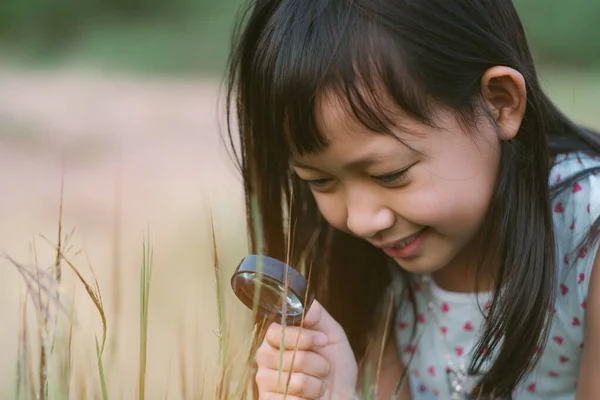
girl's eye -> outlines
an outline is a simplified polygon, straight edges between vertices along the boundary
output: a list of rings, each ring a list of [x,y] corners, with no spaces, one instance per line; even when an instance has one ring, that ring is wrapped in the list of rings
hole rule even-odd
[[[405,179],[407,173],[410,167],[393,173],[372,177],[381,183],[387,185],[391,185],[397,183],[402,180]]]
[[[317,179],[313,180],[305,180],[309,185],[315,188],[322,188],[326,185],[332,180],[330,179]]]

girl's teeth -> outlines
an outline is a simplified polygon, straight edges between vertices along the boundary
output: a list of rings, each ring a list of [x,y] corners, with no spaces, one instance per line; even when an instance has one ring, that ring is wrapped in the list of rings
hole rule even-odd
[[[401,242],[393,248],[400,248],[404,247],[409,244],[413,242],[416,238],[417,235],[414,236]]]

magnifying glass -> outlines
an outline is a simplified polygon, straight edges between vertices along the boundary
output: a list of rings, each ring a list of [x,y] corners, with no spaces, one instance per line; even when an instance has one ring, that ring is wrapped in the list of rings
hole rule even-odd
[[[258,305],[257,310],[258,314],[280,324],[284,317],[286,325],[297,325],[301,322],[302,318],[308,311],[314,299],[312,292],[308,289],[308,283],[302,274],[290,266],[276,259],[266,256],[250,255],[241,260],[231,279],[231,283],[234,293],[249,309],[253,310],[255,291],[258,290]]]

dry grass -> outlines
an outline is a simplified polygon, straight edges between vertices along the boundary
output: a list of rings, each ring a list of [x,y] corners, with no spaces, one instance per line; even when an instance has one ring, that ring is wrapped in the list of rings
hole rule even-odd
[[[123,393],[117,394],[109,388],[113,382],[110,377],[118,377],[116,373],[110,373],[108,380],[103,360],[108,327],[100,286],[90,263],[89,268],[90,278],[85,278],[83,272],[70,260],[80,252],[71,255],[67,254],[72,248],[68,243],[74,234],[62,235],[62,221],[63,199],[61,195],[58,225],[59,238],[56,245],[44,237],[47,243],[56,253],[56,258],[50,268],[40,267],[37,251],[34,252],[34,264],[30,266],[21,263],[6,254],[6,258],[21,276],[27,294],[21,298],[22,319],[18,333],[19,338],[14,395],[15,400],[25,399],[114,398],[125,398]],[[250,349],[254,346],[258,327],[254,328],[244,350],[242,368],[235,370],[240,354],[231,353],[228,345],[234,341],[229,331],[244,329],[244,320],[226,319],[225,297],[222,293],[222,283],[215,229],[211,219],[211,233],[213,245],[213,255],[218,323],[216,333],[218,353],[212,388],[207,388],[207,371],[212,369],[210,360],[204,358],[200,362],[202,373],[198,375],[198,368],[194,368],[191,381],[196,382],[201,376],[202,384],[194,388],[193,392],[188,392],[188,380],[190,376],[187,359],[193,358],[196,366],[202,354],[192,354],[181,346],[187,341],[182,335],[177,344],[179,348],[179,387],[172,387],[169,379],[165,379],[164,398],[192,398],[247,399],[247,383],[251,380],[252,356]],[[101,327],[101,339],[94,335],[95,353],[96,358],[95,373],[93,366],[89,364],[87,370],[79,370],[79,375],[73,375],[73,360],[84,355],[74,351],[72,339],[74,329],[78,332],[73,300],[69,309],[64,304],[68,294],[63,286],[68,278],[67,272],[72,273],[77,285],[84,290],[97,312]],[[135,399],[156,398],[156,393],[147,392],[146,384],[149,349],[149,339],[152,334],[149,328],[150,299],[153,265],[153,248],[149,233],[143,241],[139,283],[139,363],[137,371],[138,388]],[[38,333],[38,345],[33,345],[29,337],[31,327]],[[27,321],[28,311],[33,309],[35,319],[33,323]],[[37,363],[31,362],[31,352],[38,359]],[[117,347],[124,346],[116,338]],[[91,375],[97,378],[90,381]],[[68,265],[68,271],[63,270]]]
[[[241,189],[229,159],[225,156],[215,132],[215,85],[203,82],[151,82],[113,79],[107,80],[72,74],[46,76],[1,72],[0,110],[19,126],[32,131],[34,146],[11,140],[2,142],[0,162],[8,173],[0,175],[4,193],[0,201],[0,246],[12,259],[2,263],[0,349],[0,398],[35,398],[47,394],[49,398],[134,399],[140,389],[140,309],[144,303],[139,292],[144,239],[153,253],[153,266],[146,306],[147,335],[145,385],[145,399],[214,399],[217,379],[217,316],[213,254],[208,205],[219,205],[213,211],[215,240],[219,243],[222,289],[222,311],[227,326],[236,326],[227,333],[230,357],[251,359],[245,349],[252,332],[251,315],[229,291],[228,278],[239,260],[247,253]],[[62,248],[60,284],[55,275],[58,247]],[[46,318],[51,336],[38,329]],[[57,219],[62,204],[60,247]],[[51,348],[54,341],[54,356],[40,349]],[[61,200],[61,180],[64,175],[64,196]],[[145,237],[149,225],[153,237]],[[65,163],[59,158],[66,148]],[[239,374],[237,363],[231,374]],[[40,368],[42,357],[47,368]]]

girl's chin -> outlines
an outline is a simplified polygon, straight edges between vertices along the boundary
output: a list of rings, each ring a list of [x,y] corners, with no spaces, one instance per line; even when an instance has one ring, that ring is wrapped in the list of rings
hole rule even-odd
[[[395,257],[391,257],[398,266],[407,272],[414,274],[420,275],[427,274],[431,274],[442,269],[447,265],[448,265],[448,261],[444,260],[432,260],[426,253],[420,256],[412,259],[406,259]]]

